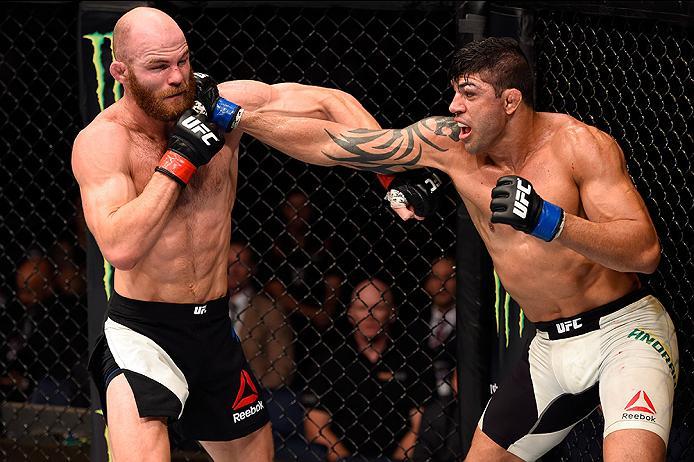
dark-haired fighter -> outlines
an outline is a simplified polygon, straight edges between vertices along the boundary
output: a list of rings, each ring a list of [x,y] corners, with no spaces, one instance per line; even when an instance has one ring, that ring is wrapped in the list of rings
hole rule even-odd
[[[456,53],[450,74],[454,95],[449,108],[454,117],[430,117],[403,129],[358,129],[346,125],[245,112],[239,127],[262,141],[303,161],[321,165],[341,165],[388,174],[428,166],[449,174],[491,256],[502,283],[539,330],[523,360],[487,404],[467,460],[535,460],[560,442],[575,424],[601,405],[604,416],[604,458],[608,461],[637,459],[664,460],[671,421],[674,388],[678,369],[678,351],[674,327],[662,304],[642,287],[636,273],[653,273],[660,259],[660,245],[649,214],[626,169],[624,155],[612,137],[565,114],[535,112],[533,105],[533,78],[531,69],[516,41],[492,38],[469,44]]]
[[[374,119],[352,98],[343,92],[289,83],[269,85],[251,81],[225,82],[218,86],[207,76],[192,74],[187,43],[181,28],[165,13],[151,8],[136,8],[119,18],[113,36],[115,59],[109,71],[125,88],[125,96],[103,112],[74,140],[72,167],[80,186],[86,221],[106,259],[115,267],[115,292],[111,297],[103,336],[89,362],[107,414],[111,445],[116,461],[170,460],[167,422],[179,420],[187,437],[198,440],[215,461],[269,461],[272,457],[272,441],[265,408],[256,379],[251,374],[228,316],[226,271],[231,222],[230,216],[236,193],[240,131],[230,131],[241,111],[217,94],[260,112],[323,118],[378,128]]]

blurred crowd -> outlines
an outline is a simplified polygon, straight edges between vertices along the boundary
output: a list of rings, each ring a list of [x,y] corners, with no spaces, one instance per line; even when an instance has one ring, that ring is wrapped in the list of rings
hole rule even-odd
[[[314,231],[315,211],[304,192],[292,191],[278,210],[282,227],[272,246],[259,256],[250,242],[233,240],[228,257],[229,312],[251,368],[262,384],[272,423],[278,460],[344,461],[451,460],[458,451],[455,379],[455,268],[453,259],[442,254],[431,260],[429,273],[416,288],[401,289],[393,279],[381,274],[362,274],[355,279],[335,258],[335,243]],[[0,392],[3,401],[89,407],[86,280],[83,232],[76,232],[74,239],[59,240],[49,251],[31,250],[16,268],[13,287],[5,287],[0,293],[2,337]],[[427,304],[414,307],[407,294],[417,291],[427,294]]]

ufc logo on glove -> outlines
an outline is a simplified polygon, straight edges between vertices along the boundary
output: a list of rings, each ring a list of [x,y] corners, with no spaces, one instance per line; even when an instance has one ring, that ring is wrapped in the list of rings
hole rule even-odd
[[[530,194],[532,190],[532,188],[529,183],[526,187],[523,184],[522,179],[518,178],[517,181],[517,187],[515,200],[514,204],[513,213],[521,218],[526,218],[529,202],[526,196]]]
[[[206,145],[210,146],[211,144],[210,140],[218,142],[219,140],[213,132],[203,123],[193,115],[189,115],[181,124],[183,126],[191,130],[191,132],[204,134],[201,139]]]

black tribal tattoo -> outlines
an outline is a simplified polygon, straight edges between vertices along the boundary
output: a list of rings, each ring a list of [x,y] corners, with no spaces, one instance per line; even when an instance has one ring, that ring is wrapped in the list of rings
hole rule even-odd
[[[424,119],[403,129],[378,130],[368,129],[357,129],[336,135],[326,130],[332,141],[345,151],[346,156],[334,156],[322,151],[326,157],[346,164],[354,168],[373,171],[380,173],[395,173],[394,167],[406,168],[416,165],[421,158],[423,145],[427,145],[440,152],[444,152],[448,150],[435,143],[435,138],[431,135],[446,136],[456,142],[460,141],[461,129],[451,117],[443,117],[439,116]]]

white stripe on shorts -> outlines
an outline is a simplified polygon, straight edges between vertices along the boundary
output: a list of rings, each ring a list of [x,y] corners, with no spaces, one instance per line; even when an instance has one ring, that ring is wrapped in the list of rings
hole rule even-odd
[[[183,373],[168,354],[156,343],[151,339],[131,329],[108,318],[105,323],[104,331],[109,348],[116,362],[120,368],[138,373],[156,381],[171,391],[181,402],[181,415],[189,393],[188,383]]]

